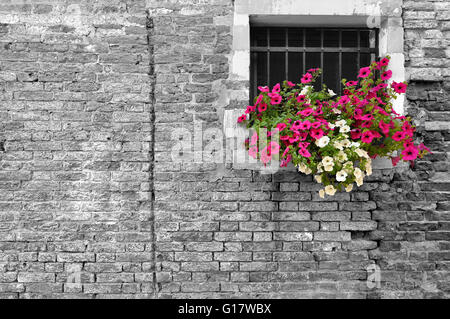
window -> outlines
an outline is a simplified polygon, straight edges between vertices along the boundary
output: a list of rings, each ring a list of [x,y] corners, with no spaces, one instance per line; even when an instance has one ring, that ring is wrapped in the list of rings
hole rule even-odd
[[[297,84],[300,78],[308,69],[320,67],[324,72],[316,82],[315,87],[319,90],[323,83],[340,95],[342,91],[340,79],[355,80],[360,67],[369,65],[378,55],[378,33],[375,29],[335,28],[320,28],[264,27],[252,27],[250,41],[251,61],[250,65],[251,101],[258,94],[257,87],[267,85],[272,86],[287,79]]]

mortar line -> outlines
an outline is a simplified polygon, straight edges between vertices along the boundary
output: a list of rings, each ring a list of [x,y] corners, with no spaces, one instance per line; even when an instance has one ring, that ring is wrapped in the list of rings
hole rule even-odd
[[[151,81],[150,96],[150,120],[151,124],[150,135],[151,138],[149,152],[149,163],[150,161],[149,174],[150,200],[150,206],[151,240],[151,261],[152,275],[153,297],[158,300],[158,288],[156,272],[156,245],[155,222],[155,196],[154,185],[155,153],[155,132],[156,126],[155,103],[156,102],[155,95],[155,84],[156,78],[155,73],[154,52],[154,48],[151,41],[154,26],[153,24],[153,20],[150,16],[149,10],[146,10],[146,22],[147,38],[149,58],[149,68],[148,75]]]

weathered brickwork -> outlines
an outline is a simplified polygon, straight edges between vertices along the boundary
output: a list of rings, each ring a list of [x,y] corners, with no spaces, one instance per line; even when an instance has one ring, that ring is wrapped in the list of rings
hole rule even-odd
[[[154,286],[152,276],[152,245],[150,192],[151,101],[152,83],[150,73],[145,4],[138,1],[23,1],[2,1],[0,3],[0,144],[0,297],[102,297],[108,294],[132,294],[152,296]]]
[[[262,175],[256,171],[237,169],[230,164],[173,162],[173,128],[184,128],[191,132],[193,144],[208,144],[211,136],[197,137],[193,124],[222,129],[224,110],[240,108],[247,103],[246,82],[236,81],[231,73],[233,0],[209,0],[23,1],[23,5],[12,1],[0,0],[0,298],[72,297],[77,298],[289,297],[372,298],[449,298],[450,234],[449,164],[447,155],[450,126],[449,121],[450,1],[405,1],[403,10],[407,71],[411,79],[408,95],[408,111],[416,120],[420,135],[435,153],[409,170],[377,170],[361,189],[323,200],[317,196],[317,186],[310,177],[290,172]],[[381,287],[367,285],[369,265],[381,267]]]

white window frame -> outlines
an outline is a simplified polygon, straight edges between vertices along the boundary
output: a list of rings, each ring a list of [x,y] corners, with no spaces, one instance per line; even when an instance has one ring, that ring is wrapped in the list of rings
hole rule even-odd
[[[404,46],[404,35],[402,15],[402,8],[403,0],[271,0],[235,0],[232,32],[233,36],[231,64],[231,79],[242,81],[250,81],[250,27],[252,23],[282,26],[321,27],[331,26],[336,27],[369,27],[379,29],[379,53],[381,57],[388,55],[392,58],[389,68],[394,72],[391,81],[402,82],[406,80]],[[226,112],[224,122],[225,128],[229,128],[235,124],[236,113],[240,115],[239,111]],[[403,95],[393,102],[394,110],[400,114],[405,114],[405,99]],[[392,166],[389,160],[378,160],[374,167],[381,168],[387,168]],[[249,90],[245,88],[245,92],[233,92],[239,96],[245,95],[249,97]]]

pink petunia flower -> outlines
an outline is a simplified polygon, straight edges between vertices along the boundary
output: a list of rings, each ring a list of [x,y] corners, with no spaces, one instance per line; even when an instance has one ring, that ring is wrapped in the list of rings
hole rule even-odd
[[[301,129],[300,128],[301,123],[303,123],[299,120],[297,120],[293,123],[292,128],[292,129],[297,130]]]
[[[255,106],[247,106],[245,113],[248,114],[254,112],[256,110]]]
[[[367,131],[363,133],[361,137],[361,141],[364,143],[370,143],[372,142],[374,137],[373,136],[371,132],[369,131]]]
[[[398,163],[400,161],[400,157],[394,157],[392,158],[391,159],[392,165],[395,167]]]
[[[390,125],[385,123],[384,123],[383,119],[381,122],[380,120],[379,127],[383,133],[384,134],[387,136],[390,130]]]
[[[279,93],[281,90],[281,85],[278,83],[273,87],[272,92],[273,93]]]
[[[419,145],[419,150],[423,151],[427,151],[428,153],[432,153],[431,150],[422,143]]]
[[[379,90],[379,89],[383,89],[388,87],[388,84],[384,83],[379,83],[381,84],[378,84],[376,88]]]
[[[301,82],[301,83],[306,84],[311,82],[313,78],[313,76],[309,73],[307,73],[302,77]]]
[[[255,104],[256,105],[260,104],[263,100],[263,95],[259,95]]]
[[[269,92],[270,90],[268,86],[259,86],[258,89],[259,91],[264,92]]]
[[[354,117],[355,119],[360,120],[362,119],[363,111],[362,109],[358,108],[356,108],[354,112]]]
[[[419,152],[417,148],[413,146],[414,147],[409,147],[404,149],[401,154],[402,154],[403,158],[403,160],[412,161],[416,159],[418,155]]]
[[[378,138],[382,137],[380,133],[377,131],[370,131],[373,137],[374,138]]]
[[[384,72],[381,74],[381,78],[384,82],[385,81],[389,80],[392,76],[392,71],[390,70],[388,70]]]
[[[323,110],[321,105],[314,111],[313,115],[314,113],[314,116],[317,116],[323,114]]]
[[[255,159],[257,158],[258,150],[259,149],[255,146],[254,146],[250,148],[248,152],[250,154],[248,155]]]
[[[288,163],[292,161],[292,157],[293,156],[289,155],[285,158],[287,159],[283,159],[280,164],[280,167],[287,167]]]
[[[289,142],[290,144],[294,144],[294,143],[299,141],[300,139],[300,134],[294,134],[294,136],[289,138]]]
[[[256,145],[256,144],[258,140],[258,135],[255,131],[251,138],[250,145]]]
[[[364,67],[366,68],[361,68],[358,76],[360,78],[364,78],[368,77],[371,73],[370,67]]]
[[[258,106],[258,111],[261,113],[267,110],[267,104],[263,103]]]
[[[322,129],[311,129],[310,134],[313,139],[319,139],[324,136],[324,133]]]
[[[339,100],[339,105],[343,105],[348,103],[351,102],[350,98],[346,95],[342,96]]]
[[[364,121],[361,125],[362,128],[370,128],[372,126],[373,122],[374,121]]]
[[[405,139],[406,137],[406,136],[405,132],[401,131],[397,131],[397,133],[396,131],[392,137],[393,140],[397,141],[401,141]]]
[[[271,104],[274,105],[280,104],[282,101],[282,96],[278,94],[275,94],[277,95],[271,97]]]
[[[297,101],[300,103],[304,103],[306,100],[306,96],[304,95],[300,95],[297,97]]]
[[[311,157],[311,153],[305,148],[300,148],[299,150],[299,154],[304,157],[309,158]]]
[[[376,105],[374,109],[379,111],[377,112],[381,114],[386,116],[390,115],[381,108],[382,107],[377,106]]]
[[[368,114],[364,115],[361,119],[361,120],[365,120],[368,121],[373,120],[373,116],[374,118],[373,114]]]
[[[308,142],[301,142],[297,145],[299,145],[299,148],[306,148],[311,144]]]
[[[293,82],[289,81],[286,82],[287,86],[292,87],[296,86],[295,85]]]
[[[312,114],[314,110],[312,108],[308,108],[300,112],[301,115],[305,117],[307,117],[311,115]]]
[[[287,147],[283,153],[282,157],[286,157],[286,156],[290,150],[290,147]]]
[[[309,130],[311,126],[311,123],[307,120],[303,122],[302,122],[299,127],[301,131],[302,130]]]
[[[350,87],[355,86],[359,83],[356,81],[348,81],[346,84],[347,87]]]
[[[308,135],[308,131],[301,131],[303,132],[299,132],[300,139],[301,141],[305,141],[307,139]]]
[[[260,159],[263,164],[265,165],[271,160],[271,156],[268,152],[267,146],[266,149],[265,147],[261,153]]]
[[[388,66],[388,65],[390,61],[388,58],[383,58],[379,63],[380,66]]]
[[[269,143],[269,146],[270,154],[277,154],[280,150],[280,145],[276,142],[273,141]]]
[[[410,147],[414,147],[414,142],[413,144],[412,140],[407,140],[405,141],[404,141],[403,145],[405,149]]]
[[[318,121],[317,121],[313,123],[312,122],[311,126],[313,129],[317,129],[321,127],[322,126],[322,122]]]
[[[285,123],[279,123],[278,125],[277,123],[277,128],[280,132],[284,130],[287,126]]]
[[[391,85],[391,86],[395,91],[397,93],[401,94],[406,92],[407,86],[406,84],[402,82],[398,83],[394,81]]]
[[[239,123],[241,123],[247,119],[247,116],[244,114],[240,116],[237,121]]]

